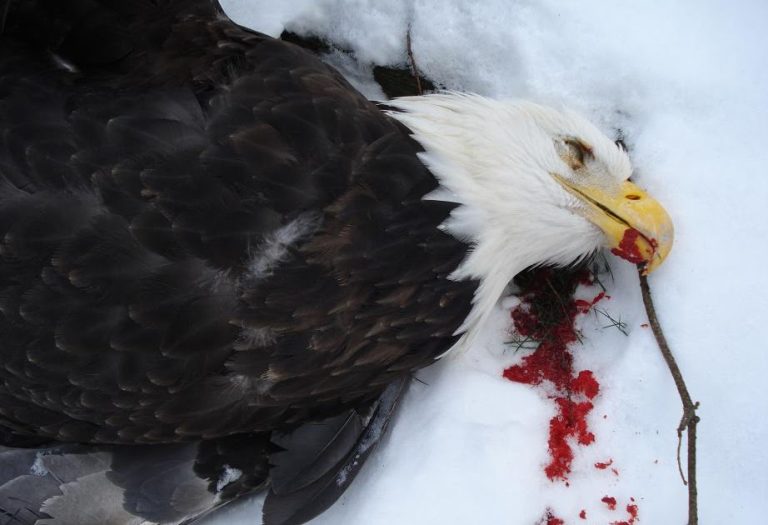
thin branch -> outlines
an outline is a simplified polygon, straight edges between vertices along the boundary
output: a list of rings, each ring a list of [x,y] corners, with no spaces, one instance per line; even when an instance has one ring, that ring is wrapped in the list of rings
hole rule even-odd
[[[422,95],[423,91],[420,78],[417,67],[412,48],[411,33],[411,25],[409,24],[407,29],[406,38],[406,44],[407,52],[412,74],[416,82],[417,92],[418,95]]]
[[[697,500],[696,461],[696,428],[700,419],[696,413],[699,403],[693,402],[679,367],[669,347],[656,314],[647,278],[640,272],[640,283],[643,300],[648,318],[659,348],[676,385],[683,407],[683,415],[677,429],[678,437],[678,450],[677,457],[679,470],[684,483],[688,486],[689,519],[688,525],[698,525]],[[683,431],[687,431],[687,483],[683,473],[680,456]]]

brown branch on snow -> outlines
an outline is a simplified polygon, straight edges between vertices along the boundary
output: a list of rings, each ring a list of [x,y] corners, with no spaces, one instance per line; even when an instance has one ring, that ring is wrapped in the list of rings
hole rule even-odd
[[[647,278],[640,272],[640,284],[644,303],[649,322],[660,350],[676,385],[683,407],[683,415],[677,429],[678,439],[677,459],[679,471],[684,483],[688,486],[689,525],[698,525],[697,500],[696,461],[696,431],[699,418],[696,411],[699,406],[699,402],[693,402],[679,367],[669,347],[656,314]],[[687,482],[683,472],[680,455],[683,431],[687,431]]]
[[[412,48],[411,33],[411,27],[409,23],[407,30],[406,37],[406,45],[407,53],[412,73],[413,76],[416,82],[417,92],[418,95],[423,95],[423,90]]]

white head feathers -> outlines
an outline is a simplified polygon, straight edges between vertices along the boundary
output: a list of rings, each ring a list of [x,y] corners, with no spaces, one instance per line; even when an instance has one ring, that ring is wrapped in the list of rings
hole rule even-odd
[[[595,161],[590,163],[589,177],[592,184],[612,186],[625,181],[632,172],[627,153],[586,120],[570,111],[561,111],[526,102],[514,101],[502,102],[474,95],[444,93],[419,97],[402,98],[387,103],[402,111],[389,113],[410,129],[414,137],[425,149],[420,158],[441,183],[441,189],[425,198],[454,201],[461,204],[444,225],[447,231],[472,243],[473,250],[452,277],[456,279],[472,278],[480,280],[472,311],[461,329],[468,338],[481,325],[512,278],[527,267],[540,264],[567,265],[587,256],[603,245],[604,236],[601,230],[585,218],[580,210],[585,204],[563,188],[553,175],[568,179],[580,176],[567,164],[558,148],[572,139],[586,146]]]

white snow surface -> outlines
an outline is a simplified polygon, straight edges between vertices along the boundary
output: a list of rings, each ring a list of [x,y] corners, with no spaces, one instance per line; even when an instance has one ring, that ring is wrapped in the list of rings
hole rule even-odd
[[[763,330],[768,322],[768,272],[764,271],[768,226],[768,4],[763,1],[723,2],[500,0],[469,2],[461,0],[326,0],[306,1],[226,0],[221,2],[238,23],[276,36],[284,27],[301,34],[316,34],[351,52],[330,57],[369,97],[382,97],[366,69],[372,65],[405,65],[406,27],[412,28],[413,51],[420,70],[446,88],[569,106],[584,114],[612,135],[621,128],[636,167],[634,178],[665,205],[676,223],[676,245],[667,261],[650,279],[662,323],[695,400],[701,401],[698,449],[700,520],[702,524],[766,523],[762,504],[768,491],[768,417],[768,357]],[[606,318],[592,313],[580,319],[585,344],[574,350],[576,370],[593,369],[601,388],[588,422],[597,439],[591,446],[577,446],[569,485],[546,478],[548,423],[555,409],[545,390],[504,380],[502,371],[525,355],[502,344],[509,338],[511,300],[502,301],[483,336],[470,350],[447,358],[418,374],[423,383],[413,384],[387,436],[344,496],[313,525],[469,524],[540,524],[548,509],[567,524],[607,524],[628,519],[624,506],[634,497],[642,524],[685,524],[687,517],[687,494],[676,468],[677,428],[682,411],[677,393],[646,323],[635,271],[629,263],[610,257],[615,280],[608,281],[610,298],[600,308],[627,325],[629,336],[607,326]],[[253,498],[220,511],[206,525],[258,523],[263,498]],[[619,474],[593,467],[610,458]],[[610,511],[600,498],[615,496],[618,510]]]

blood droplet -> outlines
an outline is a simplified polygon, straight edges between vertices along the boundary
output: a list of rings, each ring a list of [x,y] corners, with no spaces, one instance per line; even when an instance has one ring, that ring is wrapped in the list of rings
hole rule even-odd
[[[605,496],[600,500],[608,506],[609,510],[614,510],[616,509],[616,505],[617,503],[615,497]]]

